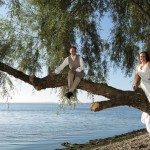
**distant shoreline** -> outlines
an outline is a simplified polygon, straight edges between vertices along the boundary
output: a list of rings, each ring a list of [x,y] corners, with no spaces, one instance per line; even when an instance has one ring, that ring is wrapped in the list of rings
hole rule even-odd
[[[121,150],[131,150],[129,149],[135,150],[142,149],[146,150],[150,150],[150,137],[149,133],[147,133],[146,129],[142,129],[138,130],[115,136],[102,139],[99,139],[91,140],[87,143],[83,144],[73,144],[66,142],[61,144],[66,148],[60,149],[55,149],[58,150],[120,150],[121,147]]]

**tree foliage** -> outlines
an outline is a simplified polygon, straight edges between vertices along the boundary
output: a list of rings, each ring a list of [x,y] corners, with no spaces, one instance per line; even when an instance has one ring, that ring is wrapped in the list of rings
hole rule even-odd
[[[18,43],[16,48],[19,51],[15,53],[19,59],[18,64],[20,69],[24,71],[28,71],[28,73],[33,74],[38,72],[43,68],[40,66],[45,66],[47,70],[50,68],[50,70],[54,70],[62,61],[68,54],[71,45],[76,45],[79,50],[79,54],[84,58],[85,62],[87,77],[96,80],[104,80],[104,76],[106,73],[106,67],[104,68],[105,61],[102,56],[104,50],[103,46],[103,42],[98,32],[98,27],[95,20],[99,17],[102,16],[106,7],[104,2],[102,2],[101,7],[98,2],[84,1],[69,1],[71,0],[64,1],[58,0],[54,1],[46,0],[41,2],[37,0],[35,1],[30,0],[26,1],[23,1],[12,3],[11,10],[11,23],[13,27],[17,27],[13,29],[15,34],[13,38],[16,37],[15,42]],[[99,14],[96,14],[98,10]]]
[[[0,6],[8,10],[7,17],[1,18],[0,23],[0,61],[29,75],[34,75],[43,76],[43,69],[45,74],[48,74],[54,70],[63,60],[68,54],[70,46],[75,45],[78,49],[78,53],[83,57],[85,64],[86,79],[96,82],[106,82],[107,76],[109,69],[112,65],[122,69],[126,75],[131,75],[137,62],[138,52],[142,49],[147,49],[147,38],[150,32],[150,0],[102,0],[98,1],[86,0],[42,0],[44,1],[36,0],[0,0]],[[109,19],[112,21],[113,25],[108,39],[102,39],[101,34],[101,21],[105,16],[106,14],[109,15]]]
[[[129,1],[125,0],[118,0],[120,1],[113,0],[109,7],[111,15],[112,20],[114,24],[112,31],[112,38],[110,43],[111,51],[111,59],[117,66],[122,68],[123,71],[124,69],[126,74],[132,74],[133,68],[135,68],[136,60],[139,51],[142,51],[142,49],[147,50],[147,45],[148,43],[147,38],[150,32],[150,2],[146,0],[133,0]],[[144,8],[144,12],[139,11],[142,9],[143,10]],[[148,20],[147,15],[148,13],[149,18]]]

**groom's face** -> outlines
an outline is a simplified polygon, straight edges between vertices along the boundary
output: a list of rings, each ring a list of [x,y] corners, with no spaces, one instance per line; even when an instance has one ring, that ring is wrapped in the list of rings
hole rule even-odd
[[[75,48],[71,48],[70,50],[70,54],[73,56],[77,55],[76,54],[76,49]]]

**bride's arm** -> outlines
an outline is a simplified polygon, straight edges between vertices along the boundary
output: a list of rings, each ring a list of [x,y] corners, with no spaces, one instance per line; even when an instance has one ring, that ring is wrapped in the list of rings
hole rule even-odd
[[[138,88],[139,84],[139,78],[140,80],[138,73],[138,65],[136,68],[136,71],[134,79],[133,90],[136,90]]]

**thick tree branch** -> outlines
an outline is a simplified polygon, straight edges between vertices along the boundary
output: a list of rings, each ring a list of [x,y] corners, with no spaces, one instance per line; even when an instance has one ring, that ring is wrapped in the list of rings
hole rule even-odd
[[[105,101],[97,102],[93,102],[91,105],[91,111],[95,111],[94,112],[103,110],[104,109],[113,107],[122,106],[126,105],[129,106],[136,108],[142,111],[146,112],[150,114],[150,104],[146,97],[141,89],[136,90],[138,91],[132,93],[132,95],[129,95],[124,97],[123,95],[122,99],[118,98]],[[126,96],[126,91],[124,91],[124,93]]]
[[[10,75],[14,76],[14,77],[19,79],[27,83],[32,84],[29,79],[29,76],[20,71],[17,70],[12,68],[9,66],[1,62],[0,63],[0,71],[2,71],[8,73]]]
[[[78,89],[84,90],[93,94],[97,95],[101,95],[106,97],[111,100],[93,103],[91,105],[91,110],[94,111],[99,111],[108,108],[113,107],[126,105],[134,107],[141,110],[149,113],[150,115],[150,109],[149,111],[150,105],[150,104],[142,91],[139,91],[139,90],[135,92],[133,91],[123,91],[112,87],[107,85],[108,84],[96,83],[86,80],[82,80],[78,87]],[[29,76],[20,71],[17,70],[1,62],[0,63],[0,70],[9,74],[33,86],[35,89],[40,90],[48,88],[54,88],[63,86],[67,86],[67,75],[59,75],[51,74],[43,78],[39,78],[34,76],[32,77]]]

